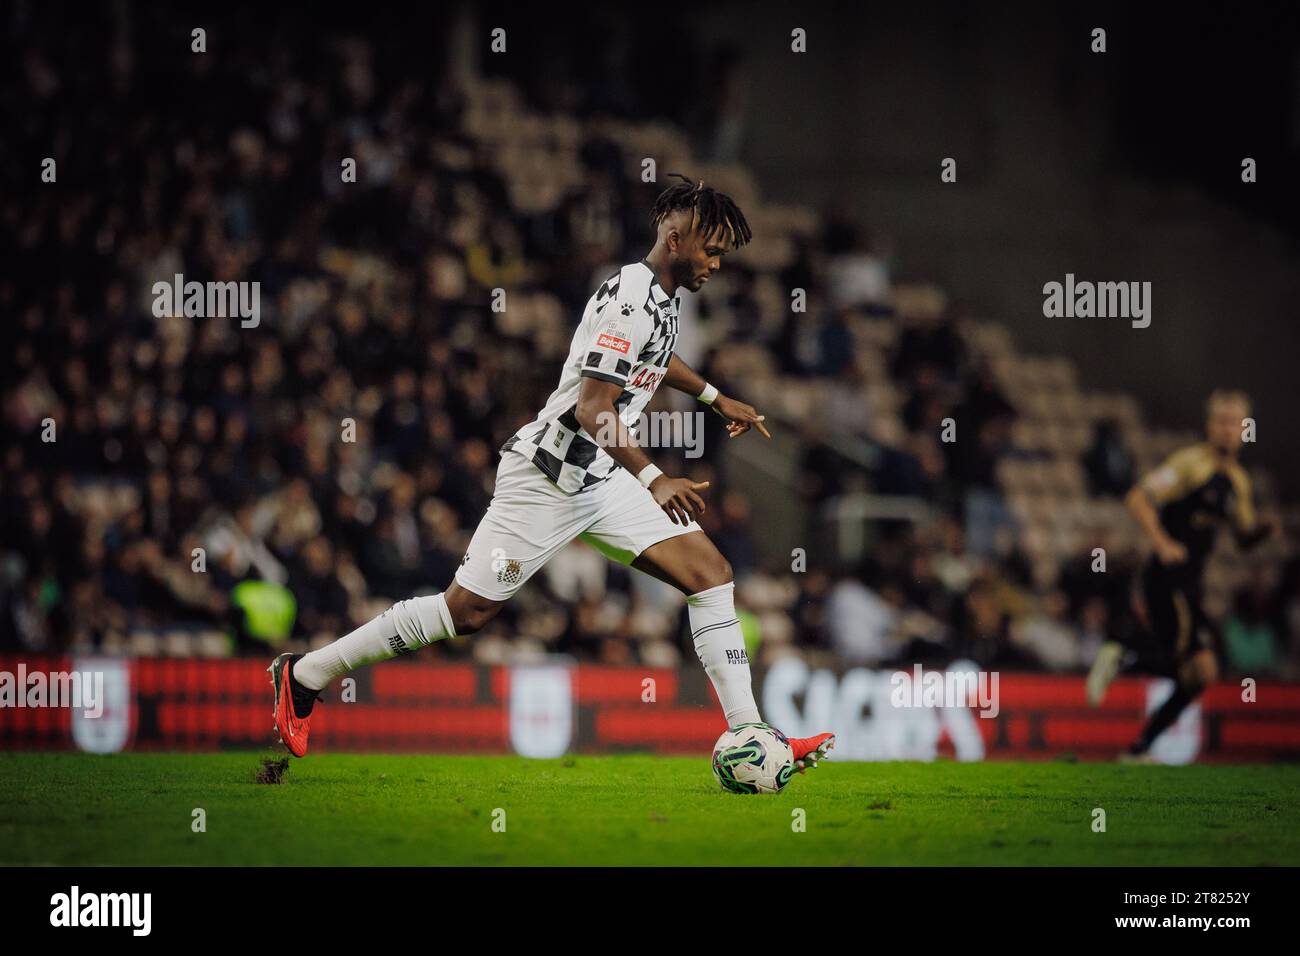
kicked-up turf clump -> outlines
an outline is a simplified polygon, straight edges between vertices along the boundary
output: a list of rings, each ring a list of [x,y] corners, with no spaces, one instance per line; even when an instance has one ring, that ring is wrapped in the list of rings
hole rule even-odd
[[[264,758],[256,776],[257,782],[261,784],[281,784],[287,771],[289,764],[289,758]]]

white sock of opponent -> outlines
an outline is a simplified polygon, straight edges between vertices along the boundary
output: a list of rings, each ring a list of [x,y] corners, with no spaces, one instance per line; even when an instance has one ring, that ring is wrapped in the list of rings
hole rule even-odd
[[[335,678],[362,666],[389,659],[441,639],[457,636],[445,596],[441,593],[433,596],[423,596],[399,602],[372,620],[330,644],[295,661],[292,670],[293,679],[311,690],[321,690]]]
[[[750,669],[740,625],[734,607],[734,582],[729,582],[687,597],[689,619],[696,651],[718,695],[729,727],[744,723],[760,722],[761,718],[752,691]]]

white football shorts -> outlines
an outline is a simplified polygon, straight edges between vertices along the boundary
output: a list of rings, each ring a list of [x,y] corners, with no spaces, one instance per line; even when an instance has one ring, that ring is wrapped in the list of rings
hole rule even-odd
[[[649,546],[681,534],[702,530],[693,519],[687,526],[673,522],[636,478],[620,467],[606,480],[572,496],[564,493],[524,456],[512,451],[504,452],[498,467],[494,496],[472,539],[454,578],[458,584],[477,595],[502,602],[510,598],[561,549],[579,536],[613,560],[628,565]]]

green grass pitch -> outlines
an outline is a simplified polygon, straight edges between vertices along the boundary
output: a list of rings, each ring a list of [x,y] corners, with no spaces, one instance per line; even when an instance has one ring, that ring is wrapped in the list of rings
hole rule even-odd
[[[515,757],[320,755],[293,762],[279,786],[255,782],[264,753],[83,755],[0,753],[0,864],[239,865],[1290,865],[1300,864],[1300,765],[1162,767],[1075,763],[824,763],[775,796],[736,796],[718,790],[705,757],[579,756],[546,762]],[[1106,833],[1093,832],[1093,810],[1106,811]],[[206,832],[192,832],[195,808],[206,813]],[[806,812],[805,832],[792,830],[796,808]],[[493,831],[496,809],[504,810],[505,832]]]

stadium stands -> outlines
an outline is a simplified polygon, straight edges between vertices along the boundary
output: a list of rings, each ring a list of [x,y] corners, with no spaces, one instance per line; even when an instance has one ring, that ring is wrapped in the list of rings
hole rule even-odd
[[[736,568],[749,634],[768,660],[790,652],[872,663],[970,656],[1014,668],[1081,671],[1106,633],[1131,626],[1127,583],[1143,543],[1116,490],[1196,435],[1168,433],[1145,422],[1132,395],[1092,392],[1068,357],[1021,355],[1006,328],[926,284],[892,284],[889,261],[854,223],[799,207],[767,204],[746,168],[695,160],[686,134],[665,123],[537,112],[507,79],[399,71],[367,42],[307,34],[293,56],[252,35],[240,55],[173,61],[175,90],[144,82],[149,52],[121,37],[109,57],[70,64],[32,50],[24,67],[25,94],[48,102],[40,128],[17,129],[0,148],[6,166],[57,148],[59,182],[4,201],[3,255],[13,267],[0,283],[11,343],[4,353],[3,483],[0,487],[0,648],[43,654],[79,647],[140,656],[225,656],[328,641],[400,598],[445,587],[491,494],[497,447],[545,401],[581,307],[601,276],[649,247],[645,220],[657,185],[641,181],[645,156],[662,172],[685,170],[732,194],[746,211],[756,238],[686,310],[688,361],[776,420],[777,452],[750,436],[730,448],[715,425],[692,472],[714,477],[704,524]],[[689,650],[679,597],[573,545],[482,634],[422,653],[490,662],[557,651],[609,663],[673,667]],[[1229,620],[1230,648],[1266,673],[1300,674],[1296,557],[1277,543],[1245,558],[1225,544],[1209,570],[1208,607]],[[154,316],[152,285],[178,274],[201,281],[259,281],[263,319],[252,329],[233,318]],[[252,614],[247,581],[264,582],[289,617]],[[1104,584],[1085,571],[1096,547],[1108,556]],[[342,158],[357,158],[357,182],[340,180]],[[807,311],[791,312],[794,288],[807,291]],[[807,570],[791,569],[793,548],[807,549]]]

